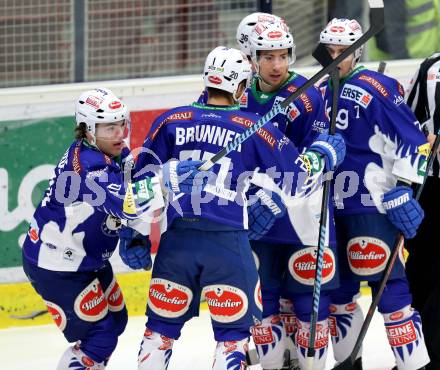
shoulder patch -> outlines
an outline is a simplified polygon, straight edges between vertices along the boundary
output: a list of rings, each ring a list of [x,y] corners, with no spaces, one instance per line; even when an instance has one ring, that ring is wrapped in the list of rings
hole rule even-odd
[[[262,139],[263,139],[273,150],[275,145],[276,141],[275,137],[267,130],[263,128],[261,128],[257,130],[256,134]],[[241,126],[246,127],[244,128],[249,128],[255,124],[256,123],[247,118],[235,115],[231,117],[231,121],[237,123]]]
[[[379,82],[379,81],[372,77],[364,74],[360,74],[358,77],[358,80],[364,81],[368,83],[369,84],[382,95],[385,97],[387,97],[389,96],[389,92],[387,90],[383,85],[383,84]]]
[[[154,131],[150,134],[150,139],[154,140],[161,128],[166,124],[173,121],[188,120],[192,120],[193,118],[193,111],[184,111],[182,112],[176,112],[168,116],[162,120]]]
[[[367,108],[373,98],[374,97],[365,90],[358,86],[350,84],[346,83],[348,84],[345,84],[341,92],[340,96],[342,99],[346,99],[357,103],[364,108]]]

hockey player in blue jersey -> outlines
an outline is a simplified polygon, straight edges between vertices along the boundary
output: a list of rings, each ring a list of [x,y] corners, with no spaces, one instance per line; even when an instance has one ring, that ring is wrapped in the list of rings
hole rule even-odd
[[[130,153],[125,144],[125,138],[129,131],[129,113],[126,105],[108,89],[99,88],[81,93],[76,105],[76,139],[64,154],[57,166],[44,197],[34,213],[23,247],[23,268],[34,288],[43,299],[55,322],[68,341],[78,343],[66,350],[57,366],[57,370],[103,370],[116,345],[119,335],[123,332],[127,322],[127,312],[121,291],[108,261],[117,245],[118,233],[122,220],[131,220],[147,214],[148,210],[163,205],[161,185],[158,178],[140,177],[137,182],[131,183],[131,171],[134,164]],[[193,177],[199,172],[194,168],[202,162],[184,162],[175,167],[190,169],[190,176],[183,180],[182,186],[189,191]],[[168,167],[164,166],[161,176],[168,182]]]
[[[292,224],[288,214],[276,220],[272,228],[261,228],[259,222],[250,224],[251,246],[259,261],[259,273],[261,281],[263,305],[263,331],[273,335],[258,335],[255,330],[254,339],[264,369],[280,369],[283,365],[283,360],[286,348],[290,357],[288,365],[291,369],[299,367],[297,357],[303,369],[305,365],[305,350],[308,346],[308,323],[311,315],[313,282],[315,267],[315,249],[318,242],[318,224],[320,208],[314,212],[310,209]],[[262,116],[304,84],[306,79],[291,69],[296,57],[293,36],[283,22],[256,23],[249,37],[251,54],[256,74],[240,102],[241,110],[255,112]],[[290,105],[285,112],[274,117],[273,122],[276,127],[303,152],[316,140],[317,136],[328,131],[328,122],[321,94],[315,87],[311,87]],[[328,291],[336,286],[337,280],[335,274],[336,262],[334,258],[335,238],[332,213],[330,208],[329,238],[330,244],[325,253],[325,260],[329,267],[325,269],[320,304],[318,331],[320,339],[317,343],[318,354],[315,363],[315,369],[324,369],[328,340],[327,318],[329,314],[329,296]],[[301,330],[295,333],[295,320],[300,324]],[[250,214],[260,210],[254,205],[250,207]],[[340,139],[335,137],[335,143]]]
[[[360,48],[338,65],[341,80],[336,127],[338,132],[344,137],[347,147],[346,158],[335,174],[335,217],[339,254],[341,286],[332,297],[332,315],[330,323],[335,359],[340,362],[346,359],[352,350],[362,324],[362,313],[356,302],[360,280],[367,280],[375,295],[378,283],[399,232],[406,238],[413,238],[423,218],[423,211],[413,196],[410,184],[422,182],[429,147],[416,119],[404,101],[403,87],[394,79],[357,65],[362,52]],[[377,308],[384,318],[386,332],[399,370],[410,370],[423,369],[429,360],[421,328],[420,314],[411,307],[411,298],[405,273],[402,253],[401,259],[397,260]],[[362,28],[356,20],[333,19],[320,34],[320,42],[326,45],[333,59],[341,54],[346,48],[362,36]],[[331,80],[322,84],[327,108],[332,106]],[[356,369],[362,369],[360,356],[356,362]]]
[[[210,178],[203,192],[197,195],[178,194],[170,199],[167,212],[168,229],[163,235],[158,253],[154,264],[147,306],[147,324],[138,359],[139,370],[166,370],[170,358],[174,340],[178,339],[183,325],[198,313],[201,293],[205,296],[211,314],[214,336],[217,341],[213,369],[219,370],[243,369],[250,333],[250,327],[261,322],[261,300],[258,274],[248,239],[247,191],[250,180],[274,192],[288,204],[296,198],[305,184],[300,178],[307,181],[314,173],[315,167],[311,168],[309,158],[315,157],[320,167],[320,145],[316,143],[316,152],[307,152],[301,158],[295,147],[269,122],[236,149],[224,157],[213,167],[216,177]],[[242,94],[251,75],[251,68],[244,54],[235,49],[217,47],[207,57],[204,70],[204,80],[209,96],[207,103],[179,107],[166,112],[156,119],[144,143],[144,150],[135,167],[140,171],[145,163],[166,161],[186,158],[207,160],[251,126],[259,119],[255,114],[240,111],[237,103]],[[276,209],[278,214],[284,213],[282,203],[263,196],[256,202],[271,202],[270,208]],[[328,150],[323,157],[330,161],[331,155]],[[304,206],[308,199],[302,198],[297,201]]]

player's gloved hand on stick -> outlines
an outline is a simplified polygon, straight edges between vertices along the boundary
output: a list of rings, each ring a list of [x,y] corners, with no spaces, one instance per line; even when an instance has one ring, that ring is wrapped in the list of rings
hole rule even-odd
[[[346,151],[346,147],[345,142],[342,136],[338,132],[334,135],[324,134],[320,134],[314,142],[313,142],[306,152],[311,151],[319,153],[323,158],[325,162],[325,167],[327,171],[332,171],[341,164],[345,157]]]
[[[383,205],[390,221],[395,227],[401,231],[405,238],[409,239],[415,236],[418,228],[424,217],[424,212],[417,200],[413,199],[413,192],[411,188],[407,186],[397,186],[383,195]]]
[[[257,240],[264,236],[272,227],[276,219],[283,217],[286,212],[286,208],[280,196],[274,192],[268,192],[263,189],[261,189],[254,195],[258,197],[256,202],[248,206],[248,222],[249,226],[248,233],[249,240]]]
[[[141,269],[150,270],[152,266],[151,251],[151,243],[148,236],[145,236],[139,233],[130,227],[122,226],[119,230],[119,254],[123,262],[132,269]]]
[[[207,183],[209,176],[214,173],[210,170],[206,171],[199,171],[198,169],[205,161],[193,160],[185,160],[183,161],[171,160],[163,165],[163,179],[166,187],[175,193],[179,193],[181,192],[188,194],[201,192]]]

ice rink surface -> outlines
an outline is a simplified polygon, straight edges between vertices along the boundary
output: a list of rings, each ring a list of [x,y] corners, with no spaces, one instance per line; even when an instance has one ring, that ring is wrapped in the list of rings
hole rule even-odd
[[[58,360],[68,345],[61,333],[54,325],[44,325],[0,330],[0,370],[55,370]],[[211,369],[213,355],[215,347],[208,311],[204,310],[199,317],[192,320],[185,325],[180,339],[174,344],[172,357],[168,370],[206,370]],[[382,316],[376,312],[365,340],[363,352],[363,362],[365,370],[390,370],[394,365],[394,358],[388,344],[383,323]],[[137,370],[137,354],[142,335],[144,331],[145,317],[131,317],[108,366],[106,370]],[[370,297],[362,297],[360,301],[365,314],[370,303]],[[326,368],[331,369],[334,362],[330,349]],[[262,370],[259,365],[251,366],[251,370]]]

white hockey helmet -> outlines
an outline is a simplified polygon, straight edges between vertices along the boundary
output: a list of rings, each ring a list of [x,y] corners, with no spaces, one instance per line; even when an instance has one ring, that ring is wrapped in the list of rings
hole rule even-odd
[[[296,58],[295,50],[296,46],[292,35],[289,30],[288,26],[283,22],[265,23],[259,22],[253,29],[250,36],[251,52],[251,56],[254,63],[257,64],[258,58],[258,52],[264,50],[273,50],[288,49],[289,57],[289,67],[295,62]]]
[[[363,34],[362,28],[360,24],[355,20],[351,20],[342,18],[334,18],[329,22],[325,28],[320,34],[320,42],[323,44],[327,44],[349,46],[359,39]],[[363,49],[363,45],[355,51],[354,56],[355,63],[359,62]]]
[[[229,48],[222,46],[218,46],[209,53],[206,59],[204,70],[204,81],[205,87],[210,87],[231,93],[237,102],[240,98],[236,94],[241,81],[246,80],[246,86],[249,86],[252,73],[251,66],[246,57],[239,49]]]
[[[83,92],[79,97],[76,103],[75,116],[77,125],[83,122],[86,124],[87,130],[95,138],[96,124],[101,123],[108,123],[117,122],[123,120],[129,125],[129,114],[127,106],[112,92],[108,89],[104,88],[98,88]]]
[[[249,57],[251,57],[250,41],[249,40],[251,33],[253,29],[257,23],[265,23],[284,22],[284,20],[278,16],[267,13],[256,12],[244,17],[237,28],[236,37],[237,42],[241,51]]]

